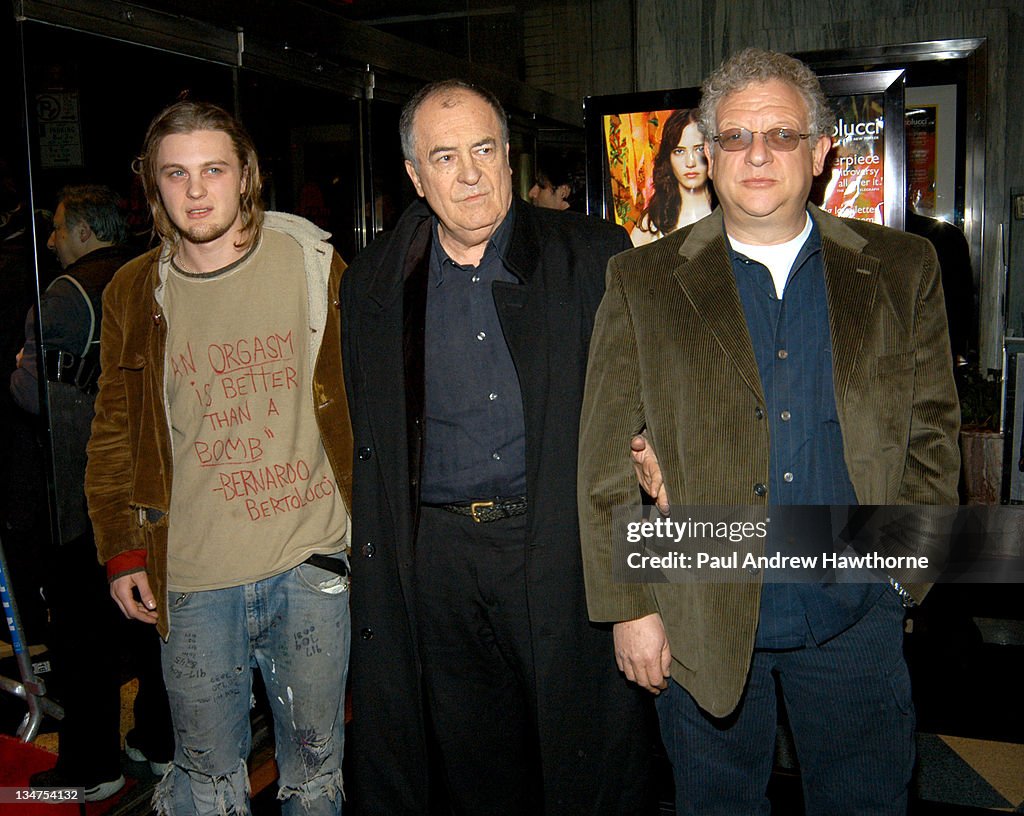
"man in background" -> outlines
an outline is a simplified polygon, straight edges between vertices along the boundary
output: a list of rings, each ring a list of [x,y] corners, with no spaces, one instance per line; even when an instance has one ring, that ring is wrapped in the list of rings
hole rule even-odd
[[[109,601],[104,571],[97,562],[92,530],[86,511],[84,488],[87,442],[99,369],[99,340],[102,322],[102,293],[116,271],[135,254],[125,243],[128,229],[115,191],[97,184],[65,187],[59,194],[47,247],[55,254],[64,272],[41,295],[42,361],[37,351],[34,308],[26,320],[25,344],[11,378],[11,392],[17,404],[29,413],[39,415],[39,374],[46,375],[58,521],[59,541],[41,559],[46,565],[44,584],[50,615],[49,642],[57,671],[52,690],[57,691],[65,713],[59,725],[59,757],[55,769],[33,776],[33,785],[83,787],[86,801],[97,801],[115,794],[125,783],[120,761],[121,653],[129,652],[140,682],[134,705],[135,725],[126,738],[130,758],[151,761],[153,772],[162,773],[168,766],[174,748],[167,700],[160,672],[158,640],[138,625],[123,625]]]
[[[928,240],[935,249],[941,270],[942,282],[954,366],[967,365],[970,350],[976,346],[974,279],[968,243],[962,231],[954,224],[920,214],[915,210],[911,200],[905,214],[905,230]]]
[[[550,147],[538,149],[535,177],[535,182],[528,192],[528,197],[535,206],[558,210],[585,211],[585,182],[582,156],[569,149],[560,150]]]

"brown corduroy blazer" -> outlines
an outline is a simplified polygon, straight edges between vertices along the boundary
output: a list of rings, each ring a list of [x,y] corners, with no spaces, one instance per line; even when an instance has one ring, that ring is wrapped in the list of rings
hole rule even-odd
[[[758,619],[760,583],[616,583],[612,578],[612,508],[637,504],[636,481],[628,453],[631,436],[645,429],[660,460],[670,500],[677,505],[764,505],[768,498],[755,494],[754,485],[769,483],[769,432],[759,374],[726,246],[721,210],[649,246],[619,254],[609,262],[606,293],[599,310],[591,344],[579,449],[578,501],[589,612],[594,621],[626,621],[659,611],[665,624],[672,654],[672,676],[711,714],[724,717],[738,705],[748,671]],[[957,504],[959,407],[954,384],[939,268],[932,246],[913,235],[863,222],[835,218],[812,206],[811,213],[821,233],[832,344],[835,395],[849,474],[860,505]]]

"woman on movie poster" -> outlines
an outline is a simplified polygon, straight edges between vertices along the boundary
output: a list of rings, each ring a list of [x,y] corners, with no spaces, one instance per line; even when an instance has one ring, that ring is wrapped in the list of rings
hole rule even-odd
[[[712,208],[711,193],[704,147],[704,138],[697,126],[697,109],[675,110],[668,118],[664,126],[653,169],[653,193],[631,233],[632,243],[637,246],[649,243],[681,227],[692,223],[709,214]]]
[[[710,213],[712,208],[712,195],[703,148],[703,138],[696,124],[697,109],[680,109],[605,116],[606,139],[615,221],[629,231],[634,245],[646,244]]]

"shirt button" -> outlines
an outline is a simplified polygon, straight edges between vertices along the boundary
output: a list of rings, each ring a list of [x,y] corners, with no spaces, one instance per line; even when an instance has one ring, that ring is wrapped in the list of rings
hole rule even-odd
[[[779,349],[777,352],[777,356],[779,360],[784,360],[788,358],[788,351],[785,349]]]
[[[474,274],[471,278],[471,282],[473,283],[477,283],[481,280],[479,274]]]
[[[363,461],[371,459],[372,454],[372,450],[368,447],[362,447],[358,449],[358,458]]]
[[[492,392],[488,395],[488,399],[492,401],[496,400],[498,396],[498,394],[494,392]]]
[[[763,409],[759,405],[755,409],[755,415],[756,419],[760,420],[764,418],[765,414]]]
[[[791,472],[786,472],[783,476],[784,482],[791,483],[794,479],[794,474]]]
[[[766,495],[768,491],[767,486],[763,483],[756,483],[753,487],[753,491],[757,496],[762,497]]]
[[[501,456],[499,452],[496,451],[491,454],[491,458],[496,461],[500,460]]]
[[[480,331],[476,336],[477,340],[482,341],[486,338],[486,333],[482,331]]]
[[[360,633],[361,640],[368,641],[373,639],[374,633],[372,628],[367,627],[362,629]]]
[[[362,546],[361,550],[364,557],[369,558],[373,558],[375,554],[375,546],[372,542],[368,542]]]
[[[791,418],[791,412],[788,410],[783,410],[780,415],[781,421],[788,422]]]

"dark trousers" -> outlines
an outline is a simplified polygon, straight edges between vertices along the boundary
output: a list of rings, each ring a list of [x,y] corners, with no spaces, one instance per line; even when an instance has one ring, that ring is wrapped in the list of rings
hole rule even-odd
[[[727,718],[715,719],[699,708],[687,692],[675,682],[656,699],[663,739],[674,772],[677,814],[740,816],[771,813],[766,790],[773,763],[777,718],[776,678],[793,731],[807,816],[835,816],[840,813],[903,816],[907,808],[907,793],[914,762],[914,718],[909,676],[902,652],[903,609],[895,593],[887,591],[857,624],[824,644],[791,650],[755,650],[745,692],[737,710]]]
[[[416,620],[423,674],[430,714],[443,763],[450,797],[457,813],[485,816],[541,813],[541,787],[533,676],[534,672],[525,577],[525,516],[482,524],[440,509],[422,509],[416,553]]]
[[[61,546],[54,547],[48,565],[45,589],[51,613],[50,644],[53,656],[55,681],[65,715],[59,726],[59,751],[58,768],[77,784],[88,786],[117,778],[121,774],[120,695],[122,668],[121,656],[127,653],[129,670],[139,676],[139,690],[135,703],[135,728],[128,740],[154,761],[169,761],[173,753],[173,737],[168,704],[160,667],[159,638],[153,626],[125,620],[110,597],[105,571],[97,561],[91,530]]]

